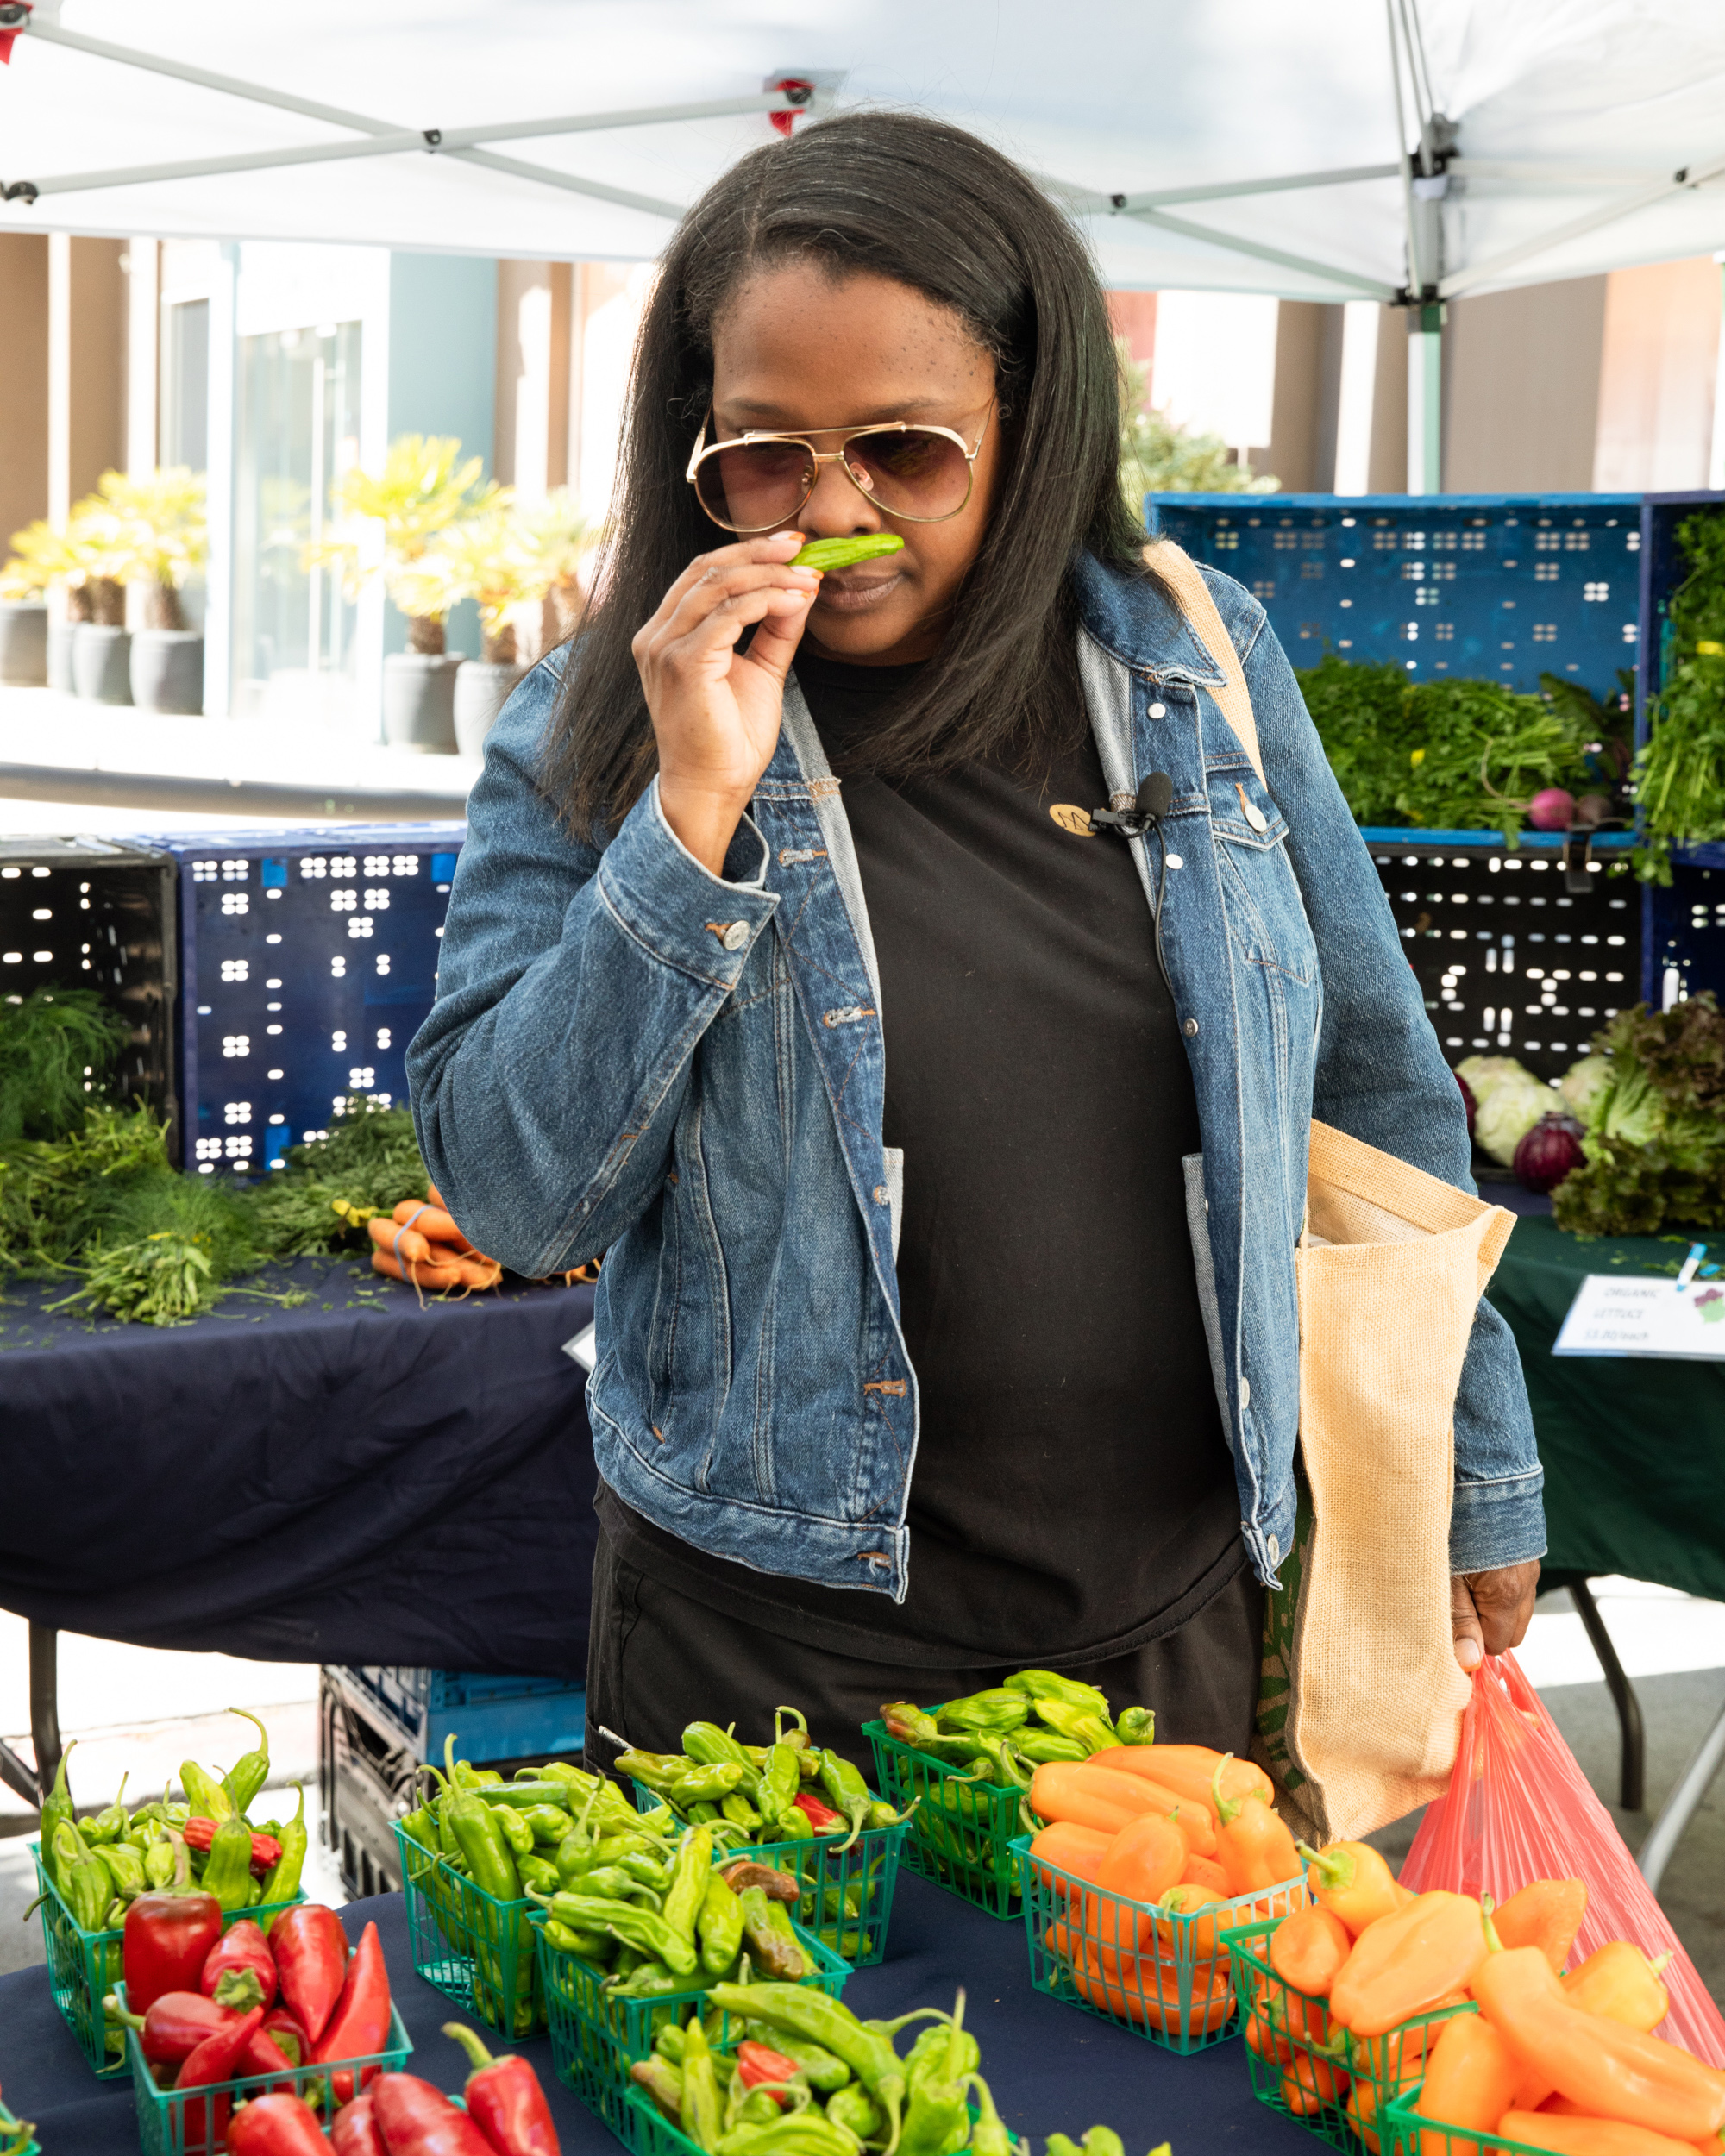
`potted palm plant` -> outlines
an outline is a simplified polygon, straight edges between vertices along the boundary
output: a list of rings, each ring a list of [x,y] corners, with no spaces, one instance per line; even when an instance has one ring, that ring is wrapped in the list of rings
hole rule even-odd
[[[0,684],[41,686],[47,682],[48,617],[47,595],[56,579],[63,579],[72,567],[62,536],[46,522],[39,521],[12,535],[13,555],[0,569]]]
[[[73,505],[66,533],[74,567],[66,580],[67,612],[71,624],[71,688],[85,700],[122,705],[130,704],[129,663],[130,639],[125,626],[127,563],[122,536],[113,508],[98,492]]]
[[[204,693],[204,636],[187,622],[180,594],[187,582],[202,572],[207,553],[204,479],[186,467],[177,466],[135,478],[110,471],[98,483],[98,494],[114,519],[116,558],[126,580],[144,585],[144,625],[130,637],[129,674],[132,701],[140,708],[165,713],[201,713]]]
[[[547,642],[561,642],[572,636],[586,603],[585,580],[589,561],[603,535],[600,528],[586,517],[573,487],[555,489],[541,501],[518,511],[518,526],[524,543],[547,581],[547,599],[551,615]]]
[[[391,444],[380,473],[351,468],[336,485],[335,500],[350,524],[344,533],[307,551],[308,562],[340,566],[352,591],[381,573],[392,598],[407,617],[407,649],[384,661],[383,710],[385,736],[390,745],[420,753],[454,753],[454,685],[461,658],[447,653],[445,627],[448,609],[461,594],[447,568],[425,562],[433,543],[449,525],[478,505],[482,458],[461,461],[461,442],[455,438],[404,436]]]
[[[447,530],[429,556],[447,569],[462,594],[477,602],[482,637],[482,657],[462,665],[455,686],[454,718],[457,746],[462,755],[478,755],[502,705],[526,670],[518,655],[517,616],[544,599],[552,576],[530,548],[510,490],[498,488],[490,492],[477,512]]]

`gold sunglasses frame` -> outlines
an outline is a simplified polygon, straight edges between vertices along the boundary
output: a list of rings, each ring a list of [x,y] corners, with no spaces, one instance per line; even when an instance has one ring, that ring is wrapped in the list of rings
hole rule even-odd
[[[805,449],[814,468],[804,494],[787,516],[765,526],[737,526],[715,516],[697,492],[697,500],[704,514],[718,527],[745,536],[775,530],[801,512],[819,483],[820,465],[837,462],[857,493],[895,521],[932,523],[950,520],[965,509],[974,491],[975,462],[981,451],[996,403],[991,399],[974,448],[966,447],[963,437],[953,429],[919,423],[894,422],[812,429],[806,431],[748,430],[737,437],[706,444],[706,433],[713,415],[710,405],[686,470],[686,482],[695,487],[700,465],[725,450],[757,442],[794,443]],[[952,510],[928,517],[888,507],[858,480],[847,459],[850,443],[862,436],[913,432],[938,435],[958,447],[967,466],[967,487],[962,501]],[[839,431],[844,437],[837,449],[828,454],[818,451],[809,435]]]

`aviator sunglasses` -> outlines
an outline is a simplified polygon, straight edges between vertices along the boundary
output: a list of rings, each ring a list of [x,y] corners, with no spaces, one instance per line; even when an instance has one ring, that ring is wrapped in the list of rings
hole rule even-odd
[[[739,535],[768,531],[794,521],[813,492],[822,464],[837,463],[861,494],[894,518],[917,522],[940,522],[959,514],[971,497],[974,469],[989,423],[986,415],[974,448],[950,429],[891,421],[859,427],[810,429],[808,435],[840,433],[844,438],[837,450],[823,454],[802,434],[751,430],[733,440],[706,444],[712,411],[708,411],[685,474],[706,516]]]

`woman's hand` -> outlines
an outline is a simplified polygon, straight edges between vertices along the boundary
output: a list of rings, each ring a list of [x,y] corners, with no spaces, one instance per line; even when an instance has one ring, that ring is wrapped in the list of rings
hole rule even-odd
[[[631,642],[657,741],[661,805],[669,825],[684,846],[714,874],[720,874],[731,840],[776,746],[781,722],[783,684],[820,580],[817,573],[787,567],[804,540],[792,530],[741,542],[695,558]],[[751,624],[756,630],[746,654],[735,648]]]
[[[1452,1575],[1452,1625],[1457,1658],[1464,1670],[1473,1671],[1486,1656],[1496,1656],[1519,1645],[1527,1633],[1542,1568],[1537,1559],[1470,1575]]]

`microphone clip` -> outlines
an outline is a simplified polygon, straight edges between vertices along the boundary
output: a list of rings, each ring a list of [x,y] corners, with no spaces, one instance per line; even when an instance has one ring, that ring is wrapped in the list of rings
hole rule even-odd
[[[1108,805],[1091,812],[1092,832],[1113,829],[1126,838],[1138,837],[1166,815],[1172,803],[1173,784],[1167,773],[1155,772],[1145,777],[1135,797],[1122,793],[1111,795]]]

